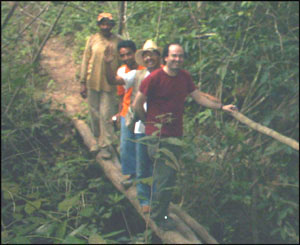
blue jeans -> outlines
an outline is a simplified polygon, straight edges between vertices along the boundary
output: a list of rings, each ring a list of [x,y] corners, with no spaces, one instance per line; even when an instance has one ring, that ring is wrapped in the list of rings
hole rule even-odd
[[[125,176],[126,175],[136,174],[136,147],[135,138],[135,134],[128,129],[125,124],[125,118],[121,116],[120,119],[121,124],[120,149],[120,159],[122,168],[122,172]]]
[[[138,142],[137,140],[136,147],[136,168],[137,182],[136,186],[137,190],[137,196],[141,206],[148,205],[150,205],[151,189],[151,181],[143,184],[141,180],[145,178],[152,177],[153,171],[153,165],[148,155],[147,146],[147,145]],[[140,139],[146,135],[144,134],[135,134],[136,140]],[[152,191],[155,192],[155,190]]]

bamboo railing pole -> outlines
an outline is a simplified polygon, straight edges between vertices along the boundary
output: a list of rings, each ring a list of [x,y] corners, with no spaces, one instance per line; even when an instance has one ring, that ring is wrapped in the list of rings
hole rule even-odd
[[[233,111],[231,114],[234,118],[250,127],[251,128],[262,133],[274,138],[275,139],[287,145],[288,145],[294,149],[299,151],[299,142],[298,142],[295,140],[285,136],[267,127],[255,122],[242,114],[242,113]]]

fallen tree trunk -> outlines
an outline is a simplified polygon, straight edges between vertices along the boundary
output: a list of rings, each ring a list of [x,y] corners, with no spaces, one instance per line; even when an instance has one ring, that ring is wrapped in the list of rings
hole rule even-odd
[[[170,215],[176,222],[178,230],[174,231],[169,231],[165,232],[159,229],[153,221],[147,216],[143,214],[137,198],[136,189],[134,186],[126,190],[125,190],[121,184],[121,181],[125,179],[121,172],[121,166],[117,154],[113,154],[113,158],[109,160],[102,159],[101,152],[97,154],[96,159],[103,169],[106,175],[111,181],[117,189],[123,193],[132,204],[138,212],[149,225],[156,234],[161,238],[164,243],[177,244],[201,244],[201,242],[194,233],[190,227],[183,221],[181,219],[178,215],[173,212],[170,213]],[[71,118],[74,125],[83,139],[84,142],[90,151],[92,146],[96,143],[96,140],[91,132],[90,128],[86,124],[83,120],[80,120],[74,117],[76,113],[71,104],[70,104],[65,107],[65,113]]]
[[[101,152],[97,154],[96,159],[97,161],[103,169],[106,175],[117,189],[123,193],[135,208],[145,221],[157,235],[164,243],[171,244],[201,244],[201,240],[197,236],[187,222],[184,222],[180,216],[176,213],[170,210],[170,216],[176,221],[177,230],[168,231],[164,232],[156,226],[155,222],[149,218],[149,215],[145,215],[143,214],[138,200],[135,185],[127,190],[125,190],[121,184],[121,181],[125,179],[121,172],[121,166],[117,154],[113,154],[112,159],[108,160],[102,159]],[[58,107],[63,110],[67,116],[71,119],[75,127],[78,131],[82,138],[85,144],[90,151],[93,145],[96,144],[96,140],[87,124],[82,120],[76,118],[76,111],[73,106],[76,101],[69,98],[65,98],[65,101],[61,101],[57,104],[63,103],[68,101],[72,101],[72,103],[68,103],[65,107]],[[57,105],[53,104],[54,108],[58,108]],[[76,98],[79,104],[80,103],[78,98]]]
[[[165,232],[159,229],[154,222],[150,219],[148,215],[147,216],[143,215],[143,214],[136,196],[136,190],[134,186],[125,191],[124,187],[120,184],[124,177],[116,165],[120,163],[115,162],[116,158],[115,156],[112,160],[103,160],[101,156],[101,151],[96,158],[97,162],[100,164],[104,171],[107,176],[119,191],[120,191],[125,195],[145,221],[150,223],[149,224],[153,231],[161,238],[164,243],[173,244],[200,244],[201,242],[185,224],[177,217],[173,214],[169,215],[174,218],[177,222],[178,229],[185,230],[184,236],[181,232],[175,231],[167,231]]]
[[[166,243],[195,244],[200,244],[200,241],[192,231],[176,214],[173,213],[169,216],[173,217],[176,222],[179,229],[184,232],[184,236],[181,232],[175,231],[170,231],[164,232],[158,228],[154,222],[147,216],[143,214],[136,196],[136,191],[135,187],[130,188],[126,191],[121,184],[121,181],[124,180],[124,176],[122,175],[119,160],[115,154],[112,159],[108,160],[101,159],[101,152],[97,155],[96,159],[103,169],[108,178],[109,178],[116,188],[124,194],[132,204],[141,216],[144,218],[145,222],[149,222],[149,224],[154,232]],[[85,143],[90,150],[95,141],[95,139],[90,130],[88,126],[81,120],[75,119],[73,118],[72,120],[75,126],[82,137]],[[67,114],[70,116],[70,113]]]
[[[174,204],[171,203],[170,206],[170,211],[175,213],[176,214],[186,222],[189,226],[190,227],[202,238],[205,243],[210,244],[219,244],[208,232],[207,230],[194,219],[185,212],[179,208],[179,207]]]

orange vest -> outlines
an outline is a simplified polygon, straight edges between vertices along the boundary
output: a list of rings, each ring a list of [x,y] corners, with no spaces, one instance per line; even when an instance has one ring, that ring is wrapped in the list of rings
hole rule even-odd
[[[125,117],[126,115],[131,102],[131,100],[132,88],[129,88],[126,92],[122,85],[117,85],[117,95],[120,96],[124,95],[123,98],[122,104],[122,108],[120,114],[121,116]],[[125,73],[128,73],[130,70],[127,65],[122,65],[119,69],[123,67],[125,67]],[[141,70],[146,68],[144,67],[139,65],[137,69],[137,70]]]

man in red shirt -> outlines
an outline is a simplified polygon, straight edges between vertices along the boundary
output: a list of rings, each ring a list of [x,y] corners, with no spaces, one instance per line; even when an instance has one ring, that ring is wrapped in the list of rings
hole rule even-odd
[[[167,214],[168,205],[169,205],[172,188],[175,183],[176,170],[170,166],[170,162],[164,158],[160,157],[154,161],[154,156],[158,149],[153,150],[153,145],[159,145],[159,148],[165,148],[173,153],[176,158],[179,159],[180,153],[180,147],[173,144],[168,144],[166,139],[170,137],[181,137],[183,133],[183,121],[184,103],[187,96],[191,95],[194,100],[199,104],[214,109],[219,109],[230,112],[237,109],[234,105],[222,105],[220,102],[210,99],[196,88],[189,73],[181,68],[183,64],[184,56],[183,48],[178,44],[168,44],[163,51],[163,59],[165,66],[152,72],[142,83],[135,99],[133,106],[139,117],[146,124],[146,135],[157,135],[160,139],[158,144],[151,144],[148,148],[149,156],[152,157],[154,164],[153,178],[156,191],[153,194],[151,212],[151,217],[162,229],[166,230],[174,228],[174,224]],[[147,114],[142,105],[147,101]]]

